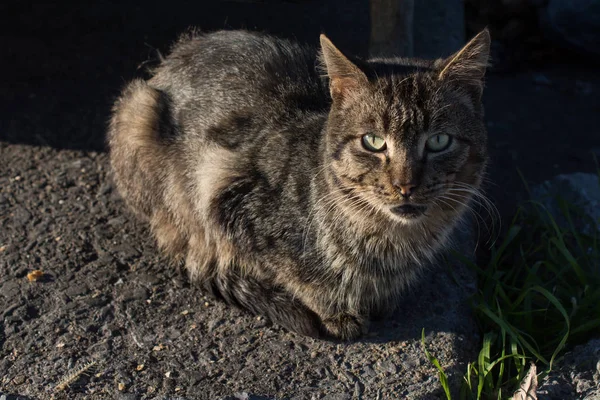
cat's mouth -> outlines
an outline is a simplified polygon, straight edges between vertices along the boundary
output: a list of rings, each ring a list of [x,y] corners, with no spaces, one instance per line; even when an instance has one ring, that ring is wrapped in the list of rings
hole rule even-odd
[[[423,205],[403,204],[404,205],[394,206],[389,210],[394,214],[404,218],[417,218],[421,216],[425,213],[427,207]]]

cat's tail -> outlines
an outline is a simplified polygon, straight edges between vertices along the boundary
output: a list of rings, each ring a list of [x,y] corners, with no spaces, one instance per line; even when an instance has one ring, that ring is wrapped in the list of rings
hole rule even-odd
[[[179,259],[184,255],[187,241],[183,218],[174,216],[172,208],[178,208],[180,213],[187,209],[180,203],[185,200],[180,196],[170,202],[172,207],[164,200],[168,197],[173,198],[173,194],[176,190],[175,167],[178,157],[172,144],[174,135],[177,130],[172,117],[170,102],[167,94],[152,87],[142,80],[134,80],[125,88],[113,107],[108,133],[108,142],[110,149],[110,158],[117,188],[127,204],[139,215],[148,220],[160,246],[164,251],[175,259]]]
[[[153,211],[161,206],[164,187],[167,149],[162,139],[165,122],[164,114],[169,112],[167,98],[162,92],[151,87],[144,80],[134,80],[125,88],[113,107],[108,133],[108,142],[110,149],[110,157],[118,190],[130,207],[139,214],[147,218],[151,218]]]

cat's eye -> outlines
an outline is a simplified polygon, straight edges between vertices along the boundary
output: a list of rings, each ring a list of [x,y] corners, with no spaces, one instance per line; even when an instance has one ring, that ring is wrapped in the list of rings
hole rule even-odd
[[[363,145],[367,150],[375,152],[380,152],[386,150],[386,141],[382,138],[373,134],[370,133],[363,135],[362,140]]]
[[[450,146],[452,140],[450,136],[446,134],[436,134],[427,139],[426,144],[426,149],[431,152],[440,152],[446,149]]]

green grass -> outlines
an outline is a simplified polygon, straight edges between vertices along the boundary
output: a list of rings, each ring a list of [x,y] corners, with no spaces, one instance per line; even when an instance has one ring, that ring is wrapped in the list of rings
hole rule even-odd
[[[529,202],[520,208],[500,242],[492,247],[486,262],[477,265],[467,259],[462,260],[477,272],[478,291],[471,301],[483,336],[483,344],[478,358],[467,366],[459,399],[505,399],[510,397],[527,371],[528,362],[537,364],[540,380],[552,369],[555,363],[568,348],[585,342],[600,332],[600,245],[597,231],[598,221],[589,220],[574,206],[557,198],[561,215],[552,215],[541,203]],[[440,379],[448,400],[452,398],[445,373],[435,358],[425,349],[426,355],[439,371]]]

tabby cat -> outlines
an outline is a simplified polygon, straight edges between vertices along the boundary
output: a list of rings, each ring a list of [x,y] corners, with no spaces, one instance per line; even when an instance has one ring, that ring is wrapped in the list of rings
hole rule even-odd
[[[138,215],[148,220],[159,247],[174,259],[184,262],[191,275],[210,293],[303,335],[352,339],[365,333],[369,319],[391,311],[403,290],[445,249],[474,192],[479,187],[487,160],[486,139],[481,100],[484,75],[488,61],[490,38],[485,30],[450,58],[429,61],[399,58],[376,58],[367,61],[344,56],[324,34],[320,39],[320,51],[283,39],[245,31],[221,31],[208,34],[190,34],[179,40],[147,81],[137,79],[127,85],[114,106],[108,136],[116,184],[125,201]]]

